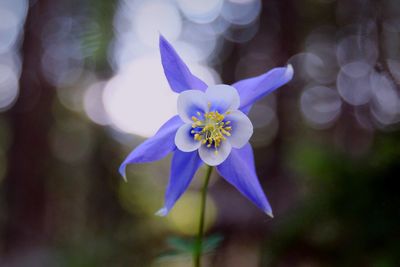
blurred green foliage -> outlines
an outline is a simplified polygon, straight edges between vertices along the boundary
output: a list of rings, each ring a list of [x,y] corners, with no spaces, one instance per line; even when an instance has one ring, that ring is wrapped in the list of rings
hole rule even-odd
[[[264,259],[268,266],[275,266],[284,258],[292,258],[293,266],[302,266],[301,262],[310,263],[303,266],[385,266],[390,267],[399,266],[400,260],[400,232],[399,228],[400,216],[400,199],[399,188],[400,166],[399,162],[400,154],[400,137],[398,132],[382,133],[377,136],[370,153],[359,157],[352,157],[342,151],[308,141],[297,146],[290,155],[291,164],[303,181],[306,192],[299,203],[288,212],[288,216],[283,221],[278,223],[272,237],[266,241],[264,248]]]

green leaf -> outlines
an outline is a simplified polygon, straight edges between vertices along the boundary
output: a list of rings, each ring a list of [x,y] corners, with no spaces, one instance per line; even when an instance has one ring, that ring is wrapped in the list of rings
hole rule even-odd
[[[192,254],[195,250],[199,249],[197,247],[196,239],[190,238],[191,239],[186,239],[178,237],[170,237],[167,239],[167,243],[173,250],[173,251],[179,254]],[[223,240],[223,236],[220,234],[215,234],[203,239],[202,246],[202,254],[211,252],[215,250],[220,244]]]
[[[169,237],[167,240],[168,245],[174,249],[181,252],[186,252],[191,253],[194,251],[195,247],[195,240],[191,239],[185,239],[178,237]]]
[[[159,261],[173,260],[179,258],[183,255],[187,255],[181,252],[175,251],[170,250],[172,251],[167,251],[160,254],[156,257],[156,260]]]
[[[217,248],[220,245],[224,238],[221,234],[214,234],[207,238],[203,241],[203,253],[211,252]]]

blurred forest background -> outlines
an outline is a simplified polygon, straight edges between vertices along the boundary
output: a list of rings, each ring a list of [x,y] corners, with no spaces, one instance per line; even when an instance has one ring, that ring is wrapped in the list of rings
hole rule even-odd
[[[183,254],[167,254],[177,242],[172,236],[191,237],[196,225],[199,176],[168,217],[162,218],[153,215],[161,207],[169,170],[169,158],[156,163],[128,167],[128,183],[123,182],[117,171],[119,165],[130,150],[149,136],[176,111],[176,95],[170,91],[162,71],[158,51],[158,34],[162,33],[174,46],[195,73],[210,83],[228,83],[260,74],[271,68],[291,63],[296,71],[293,81],[254,106],[250,115],[256,129],[251,141],[255,148],[257,171],[274,211],[275,219],[269,219],[215,174],[212,179],[207,216],[207,232],[224,236],[221,246],[206,256],[209,266],[250,267],[257,266],[295,267],[342,266],[400,267],[400,130],[400,2],[395,0],[140,0],[0,0],[0,266],[14,267],[115,266],[191,266],[190,257]]]

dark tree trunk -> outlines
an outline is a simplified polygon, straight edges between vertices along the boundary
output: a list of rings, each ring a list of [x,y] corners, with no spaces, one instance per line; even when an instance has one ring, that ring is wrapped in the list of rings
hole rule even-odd
[[[11,147],[8,156],[9,162],[7,175],[5,181],[7,220],[5,227],[5,252],[12,252],[33,245],[37,245],[47,238],[44,223],[46,200],[45,192],[46,182],[46,171],[49,167],[50,157],[48,139],[48,133],[52,122],[51,109],[55,89],[46,82],[40,67],[43,50],[41,39],[41,32],[49,16],[49,1],[43,0],[31,1],[33,3],[29,9],[24,30],[24,38],[22,48],[22,71],[20,81],[20,94],[17,102],[8,115],[13,138]]]

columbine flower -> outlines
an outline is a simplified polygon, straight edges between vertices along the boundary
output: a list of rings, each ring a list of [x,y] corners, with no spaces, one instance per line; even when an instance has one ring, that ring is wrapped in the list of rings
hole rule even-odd
[[[249,140],[253,132],[253,127],[246,114],[248,113],[255,101],[265,96],[292,79],[293,71],[291,66],[276,68],[262,75],[237,82],[231,86],[222,84],[208,86],[191,72],[173,48],[164,38],[160,36],[160,50],[162,63],[166,77],[172,90],[180,94],[178,98],[178,114],[166,122],[153,137],[148,139],[129,154],[118,170],[125,177],[126,164],[151,162],[164,158],[168,153],[173,152],[170,180],[167,188],[164,207],[157,214],[165,217],[179,198],[188,187],[197,169],[205,163],[211,166],[215,166],[219,174],[228,182],[235,187],[246,197],[267,214],[272,216],[272,210],[259,182],[256,174],[252,149]]]
[[[179,116],[184,123],[177,131],[175,137],[175,144],[178,150],[185,152],[192,152],[198,150],[198,154],[201,160],[208,165],[212,166],[216,166],[224,162],[231,152],[232,148],[241,148],[246,145],[253,132],[253,128],[252,124],[246,115],[239,110],[240,102],[240,98],[235,88],[227,85],[215,85],[207,88],[205,92],[197,90],[188,90],[181,93],[178,98],[178,112]]]

